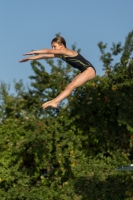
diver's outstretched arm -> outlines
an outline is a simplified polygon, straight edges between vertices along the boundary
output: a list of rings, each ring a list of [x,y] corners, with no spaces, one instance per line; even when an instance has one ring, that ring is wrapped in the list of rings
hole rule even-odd
[[[50,49],[44,48],[46,49],[38,50],[34,50],[30,52],[28,52],[24,54],[23,55],[23,56],[37,54],[48,54],[61,55],[72,56],[76,56],[77,54],[78,53],[74,51],[67,48],[57,49]]]
[[[21,62],[26,62],[30,60],[38,60],[42,59],[55,58],[55,55],[53,54],[39,54],[35,56],[31,56],[27,58],[20,60],[18,61]]]

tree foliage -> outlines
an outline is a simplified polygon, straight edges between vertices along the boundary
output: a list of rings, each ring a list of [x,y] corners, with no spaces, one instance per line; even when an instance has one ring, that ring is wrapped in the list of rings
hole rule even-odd
[[[2,200],[42,200],[47,199],[76,200],[94,200],[92,199],[106,200],[110,199],[115,200],[131,200],[133,197],[133,178],[131,172],[121,172],[115,171],[115,168],[121,165],[125,165],[133,161],[133,97],[132,93],[133,83],[133,30],[126,38],[124,46],[120,43],[116,44],[113,43],[110,52],[106,52],[107,45],[100,42],[98,45],[101,52],[101,59],[105,73],[103,76],[98,76],[91,81],[73,91],[66,101],[61,102],[57,109],[49,108],[43,111],[41,106],[43,102],[55,98],[66,86],[77,73],[77,71],[72,69],[70,66],[57,59],[55,62],[51,59],[47,60],[47,64],[52,68],[49,74],[40,62],[36,61],[31,62],[31,66],[33,70],[34,74],[29,77],[31,81],[31,86],[26,89],[22,81],[15,83],[15,95],[10,94],[9,86],[1,82],[0,93],[0,158],[0,195]],[[72,48],[76,50],[76,46],[72,44]],[[119,62],[115,63],[116,57]],[[77,49],[78,53],[81,50]]]

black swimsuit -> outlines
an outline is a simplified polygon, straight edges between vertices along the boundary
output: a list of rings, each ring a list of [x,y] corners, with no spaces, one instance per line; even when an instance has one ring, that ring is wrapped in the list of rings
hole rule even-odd
[[[88,67],[92,67],[95,71],[96,74],[96,71],[93,65],[81,55],[79,53],[77,56],[71,57],[60,55],[60,58],[65,61],[65,62],[69,64],[75,68],[79,69],[81,72],[85,71]]]

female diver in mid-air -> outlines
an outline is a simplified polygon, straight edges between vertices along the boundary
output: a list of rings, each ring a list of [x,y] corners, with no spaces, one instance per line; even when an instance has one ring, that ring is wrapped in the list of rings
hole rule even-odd
[[[72,81],[65,89],[65,90],[60,93],[55,99],[48,101],[41,106],[44,108],[44,109],[50,106],[54,108],[57,108],[58,103],[64,99],[71,94],[72,91],[76,88],[82,85],[86,82],[92,79],[96,76],[96,71],[92,64],[81,55],[75,51],[71,50],[66,47],[66,42],[64,38],[59,36],[55,38],[51,41],[52,49],[46,49],[38,50],[34,50],[23,55],[29,55],[38,54],[34,56],[32,56],[18,61],[21,62],[25,62],[31,60],[35,60],[53,58],[60,58],[73,67],[78,69],[82,72],[76,76]]]

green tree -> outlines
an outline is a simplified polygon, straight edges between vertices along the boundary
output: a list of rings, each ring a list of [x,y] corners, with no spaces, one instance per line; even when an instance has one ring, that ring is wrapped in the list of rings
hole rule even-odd
[[[131,55],[133,51],[132,44],[133,46],[133,31],[127,37],[123,48],[120,43],[114,44],[110,52],[105,53],[106,46],[101,41],[98,45],[102,54],[101,58],[105,72],[105,75],[101,77],[97,76],[94,80],[79,88],[73,93],[73,100],[71,103],[71,108],[72,116],[76,115],[79,116],[77,120],[77,126],[89,137],[86,141],[86,146],[88,146],[88,154],[92,154],[97,155],[98,152],[104,153],[107,155],[116,150],[126,151],[127,153],[132,152],[132,148],[130,148],[130,138],[132,138],[133,130],[133,123],[132,125],[133,117],[133,113],[132,109],[133,105],[132,89],[133,85],[133,65]],[[112,64],[114,59],[113,56],[116,56],[121,53],[121,55],[119,63]],[[126,61],[130,58],[129,62]],[[127,54],[127,57],[123,56]],[[125,62],[123,61],[125,57]]]
[[[132,115],[133,117],[132,80],[133,72],[132,53],[133,31],[127,37],[123,48],[120,43],[112,45],[111,52],[105,52],[107,46],[100,42],[98,45],[102,54],[101,58],[105,72],[105,75],[97,77],[74,91],[68,98],[60,104],[58,109],[50,109],[42,110],[42,102],[52,99],[59,94],[76,74],[77,72],[68,65],[58,60],[54,63],[50,58],[47,62],[51,68],[51,73],[46,72],[45,67],[39,62],[35,61],[31,63],[34,75],[30,76],[31,83],[31,87],[25,88],[22,81],[15,83],[16,95],[11,95],[6,84],[1,84],[0,95],[1,100],[0,115],[1,122],[0,127],[0,195],[2,200],[35,200],[54,200],[58,199],[63,200],[94,200],[92,199],[106,200],[110,199],[115,200],[131,200],[133,196],[132,187],[133,189],[133,180],[130,172],[120,172],[113,170],[120,165],[125,165],[133,160],[132,156],[133,148],[133,134]],[[119,62],[115,63],[115,56],[119,56]],[[76,49],[75,44],[71,47]]]

